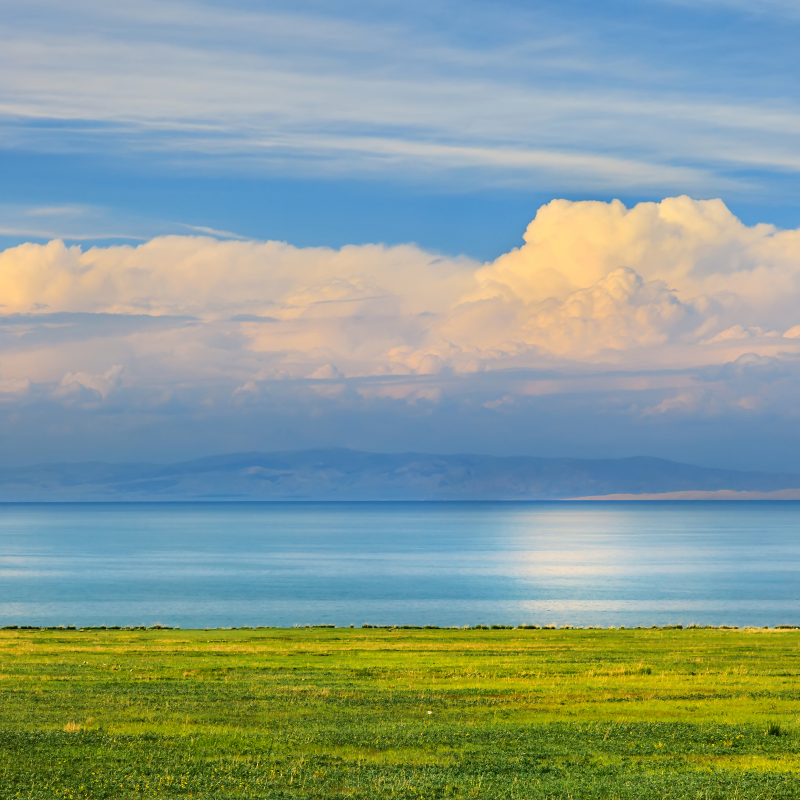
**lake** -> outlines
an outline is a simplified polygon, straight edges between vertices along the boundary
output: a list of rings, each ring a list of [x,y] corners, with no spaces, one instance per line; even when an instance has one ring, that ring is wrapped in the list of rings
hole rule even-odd
[[[686,624],[772,625],[800,623],[800,502],[634,503],[344,503],[0,504],[0,625],[168,625],[188,627],[397,624],[435,625],[518,624],[599,626]]]

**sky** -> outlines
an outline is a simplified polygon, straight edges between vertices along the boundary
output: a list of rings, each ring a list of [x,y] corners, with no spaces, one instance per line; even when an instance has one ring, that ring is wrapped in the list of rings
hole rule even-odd
[[[0,2],[0,464],[60,461],[174,461],[223,452],[344,446],[367,450],[587,457],[656,456],[711,466],[800,473],[800,89],[800,5],[794,0],[479,1],[203,2]]]

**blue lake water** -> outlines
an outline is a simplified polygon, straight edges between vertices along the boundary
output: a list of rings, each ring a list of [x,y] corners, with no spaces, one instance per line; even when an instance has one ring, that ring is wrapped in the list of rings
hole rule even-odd
[[[800,503],[713,503],[601,504],[539,503],[439,503],[107,504],[0,505],[0,624],[150,625],[156,623],[186,627],[328,624],[470,624],[643,625],[675,623],[765,625],[800,623]]]

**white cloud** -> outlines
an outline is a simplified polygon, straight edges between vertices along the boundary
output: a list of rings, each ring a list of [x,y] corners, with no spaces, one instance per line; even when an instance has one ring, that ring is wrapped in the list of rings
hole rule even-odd
[[[342,373],[334,366],[330,364],[326,364],[319,367],[311,373],[308,377],[317,380],[335,380],[344,377]]]
[[[591,285],[621,266],[630,267],[646,280],[663,280],[683,298],[711,291],[721,292],[755,288],[764,269],[770,278],[753,299],[766,292],[765,301],[772,302],[784,287],[796,293],[798,284],[797,260],[800,256],[800,231],[780,231],[769,225],[744,226],[720,200],[697,201],[684,196],[653,203],[642,203],[628,210],[619,200],[611,203],[555,201],[541,208],[525,233],[526,245],[503,256],[478,275],[491,291],[492,283],[508,284],[526,302],[552,296],[562,298],[572,291]]]
[[[270,316],[284,321],[356,316],[361,312],[397,313],[401,302],[404,313],[443,312],[472,279],[468,259],[443,259],[412,246],[385,247],[379,245],[347,246],[337,250],[326,248],[296,248],[284,243],[221,241],[206,237],[159,237],[141,246],[94,247],[86,250],[54,240],[46,245],[26,244],[0,252],[0,282],[5,312],[26,313],[46,307],[49,312],[191,314],[206,318],[245,313],[267,321]],[[241,324],[260,325],[255,319]]]
[[[548,14],[492,15],[494,37],[486,36],[475,6],[462,16],[467,35],[448,35],[450,25],[424,24],[436,12],[384,11],[379,22],[348,12],[348,6],[244,9],[230,3],[223,11],[200,2],[138,2],[135,9],[83,0],[66,7],[51,0],[30,0],[25,9],[6,1],[0,35],[0,114],[16,122],[1,131],[6,144],[45,149],[108,146],[166,151],[177,156],[246,157],[247,169],[259,163],[273,170],[305,173],[388,174],[418,178],[453,170],[481,182],[530,185],[532,175],[552,186],[717,190],[744,185],[736,172],[742,168],[800,169],[797,141],[800,113],[790,86],[769,75],[757,91],[737,92],[736,81],[700,81],[706,71],[670,63],[669,71],[630,40],[623,56],[618,45],[601,46],[603,37],[569,19],[569,34]]]
[[[31,389],[31,381],[26,378],[16,379],[0,380],[0,402],[18,399],[28,394]]]
[[[641,393],[642,401],[625,400],[633,416],[648,418],[715,413],[724,408],[790,413],[800,346],[800,232],[744,225],[719,201],[694,201],[683,197],[626,208],[620,203],[554,201],[541,209],[527,229],[524,245],[487,264],[438,256],[411,245],[300,249],[281,242],[221,241],[208,237],[160,237],[138,246],[68,247],[59,241],[23,245],[0,252],[0,373],[7,403],[30,396],[48,397],[84,408],[104,406],[111,397],[120,406],[210,409],[272,402],[276,396],[295,396],[298,410],[308,403],[398,402],[420,408],[458,398],[489,410],[516,413],[526,402],[559,394],[629,398]]]
[[[60,382],[54,394],[60,398],[66,398],[83,397],[86,393],[86,389],[97,394],[103,400],[107,400],[108,396],[120,389],[123,370],[121,365],[115,365],[102,375],[94,375],[82,372],[75,373],[71,372],[66,373]]]
[[[684,392],[665,399],[651,408],[647,408],[642,412],[643,416],[649,416],[671,414],[680,414],[685,415],[690,413],[696,411],[702,399],[698,393],[690,393]]]

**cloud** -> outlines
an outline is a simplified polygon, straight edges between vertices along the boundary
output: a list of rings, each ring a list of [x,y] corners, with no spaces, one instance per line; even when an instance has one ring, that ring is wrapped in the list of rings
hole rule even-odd
[[[764,399],[769,395],[774,396],[774,384],[790,379],[796,370],[795,358],[780,358],[760,356],[754,353],[745,353],[734,360],[721,365],[710,366],[701,373],[700,378],[706,382],[722,382],[735,391],[738,398],[760,396]],[[788,391],[794,391],[794,386],[790,387]]]
[[[471,279],[467,259],[444,259],[411,246],[386,247],[378,245],[348,246],[336,251],[328,248],[296,248],[284,243],[221,241],[207,237],[163,236],[140,246],[93,247],[85,251],[57,240],[44,245],[25,244],[0,252],[0,276],[4,312],[23,314],[36,311],[105,313],[192,314],[208,319],[222,315],[244,314],[290,320],[314,317],[353,317],[365,308],[386,311],[401,301],[407,314],[445,310]]]
[[[356,415],[349,430],[377,430],[411,414],[414,420],[477,414],[512,421],[546,405],[550,415],[568,414],[565,398],[588,405],[590,418],[610,414],[630,425],[670,425],[686,419],[759,418],[793,419],[800,365],[800,231],[743,225],[721,202],[678,198],[634,206],[557,200],[541,208],[525,233],[524,245],[487,264],[430,253],[412,245],[301,249],[282,242],[222,241],[206,236],[162,236],[139,246],[79,247],[56,241],[16,246],[0,253],[0,397],[4,414],[57,404],[63,414],[88,413],[147,426],[160,414],[194,425],[254,413],[296,419],[320,418],[330,413]]]
[[[620,266],[590,286],[570,292],[562,299],[552,296],[540,301],[525,302],[514,290],[515,286],[497,279],[482,283],[494,296],[461,304],[442,324],[441,331],[451,341],[466,346],[480,343],[497,353],[513,354],[524,348],[531,348],[561,356],[580,358],[611,350],[623,350],[638,346],[656,346],[669,341],[699,325],[704,320],[691,305],[683,304],[663,281],[645,281],[633,269]]]
[[[26,395],[30,392],[31,386],[31,380],[25,378],[19,379],[0,380],[0,402],[16,399]]]
[[[5,2],[0,41],[0,68],[6,79],[0,92],[0,112],[8,122],[2,133],[7,147],[48,151],[168,153],[171,164],[180,159],[251,173],[253,168],[318,177],[321,173],[445,180],[455,174],[474,182],[529,187],[534,175],[539,186],[649,188],[659,191],[749,188],[755,176],[742,177],[742,170],[799,170],[800,109],[793,99],[791,46],[771,41],[782,68],[767,70],[750,40],[719,38],[726,53],[736,48],[742,64],[755,67],[743,82],[734,72],[721,81],[706,29],[662,16],[663,29],[681,34],[661,37],[657,45],[638,32],[653,25],[649,10],[632,10],[621,27],[618,15],[572,15],[566,7],[488,14],[482,5],[471,3],[455,28],[447,10],[402,3],[367,17],[355,4],[297,3],[286,9],[233,3],[219,10],[204,2],[138,2],[135,9],[83,0],[68,6],[47,0],[32,0],[21,8]],[[792,4],[775,1],[758,7],[787,8]]]
[[[141,245],[82,248],[53,241],[45,245],[25,244],[0,252],[0,286],[6,319],[24,320],[29,328],[40,318],[45,329],[77,319],[136,319],[174,318],[172,333],[138,324],[136,333],[119,331],[129,347],[152,356],[162,342],[191,362],[193,352],[227,352],[228,369],[277,357],[283,359],[289,375],[322,377],[326,369],[345,375],[468,373],[512,363],[544,363],[543,359],[624,363],[628,353],[647,352],[653,364],[675,359],[680,349],[706,350],[705,358],[717,364],[752,351],[768,357],[797,349],[800,311],[800,231],[782,231],[768,225],[745,226],[719,201],[697,201],[682,197],[627,208],[621,203],[555,201],[541,208],[525,233],[524,245],[483,266],[462,258],[443,258],[412,246],[351,245],[341,248],[297,248],[281,242],[221,241],[208,237],[163,236]]]
[[[66,397],[75,394],[81,394],[86,390],[92,390],[104,400],[113,392],[120,389],[123,366],[115,365],[105,373],[101,375],[93,375],[81,372],[77,373],[68,372],[62,379],[56,392],[57,396]]]
[[[643,416],[650,416],[666,414],[678,414],[685,415],[696,411],[701,404],[703,398],[697,393],[692,393],[684,392],[671,397],[666,398],[656,405],[646,409],[642,412]]]
[[[326,364],[314,370],[308,377],[312,379],[323,380],[334,380],[344,378],[343,374],[334,366],[330,364]]]
[[[796,293],[800,278],[796,266],[800,251],[800,231],[780,231],[769,225],[746,226],[737,219],[720,200],[699,201],[683,196],[656,203],[641,203],[628,210],[619,200],[609,203],[556,200],[540,209],[524,236],[526,245],[503,256],[480,272],[479,277],[490,292],[493,284],[508,285],[527,302],[553,296],[563,299],[570,293],[600,280],[622,265],[634,270],[645,280],[663,280],[684,299],[708,292],[745,292],[754,299],[772,303],[784,288]],[[769,278],[762,287],[761,276]]]
[[[669,344],[722,344],[734,349],[736,341],[777,339],[795,337],[800,293],[800,230],[779,230],[769,225],[745,226],[720,200],[696,201],[684,196],[627,208],[622,203],[578,202],[557,200],[541,208],[525,233],[525,244],[481,268],[475,275],[479,286],[470,299],[470,322],[482,317],[485,330],[502,331],[502,335],[559,354],[581,356],[597,352]]]

